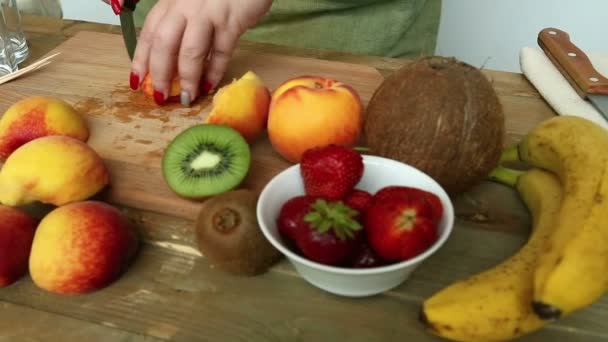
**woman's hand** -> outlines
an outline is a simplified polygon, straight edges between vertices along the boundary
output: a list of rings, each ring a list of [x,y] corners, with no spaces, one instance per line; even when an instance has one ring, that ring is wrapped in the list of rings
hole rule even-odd
[[[189,106],[191,101],[198,97],[200,93],[206,94],[218,84],[224,75],[238,39],[245,31],[256,23],[270,8],[272,0],[159,0],[147,15],[139,37],[132,64],[131,79],[132,88],[137,89],[146,73],[150,73],[155,91],[154,96],[156,102],[161,104],[166,100],[171,81],[177,70],[182,91],[181,97],[183,105]]]

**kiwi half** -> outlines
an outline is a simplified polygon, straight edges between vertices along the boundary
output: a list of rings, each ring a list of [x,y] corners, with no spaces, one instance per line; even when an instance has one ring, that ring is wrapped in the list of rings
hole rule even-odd
[[[163,176],[169,187],[176,193],[184,197],[193,198],[199,198],[219,194],[231,190],[240,184],[246,176],[250,166],[251,154],[249,145],[238,131],[226,125],[208,124],[198,124],[187,129],[177,135],[169,144],[163,155],[162,164]]]

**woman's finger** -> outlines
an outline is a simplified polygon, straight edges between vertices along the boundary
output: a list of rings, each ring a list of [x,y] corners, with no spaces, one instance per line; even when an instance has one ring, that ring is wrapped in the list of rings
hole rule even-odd
[[[148,66],[150,50],[152,45],[154,35],[159,23],[169,8],[169,2],[165,1],[161,1],[156,4],[149,12],[145,20],[139,36],[132,63],[130,78],[130,85],[133,90],[138,89],[145,76],[148,72]]]
[[[222,79],[226,71],[231,58],[239,36],[238,30],[227,27],[214,30],[214,35],[213,46],[209,60],[209,64],[205,76],[205,83],[203,86],[205,91],[209,91],[217,86]]]
[[[182,105],[189,106],[191,101],[198,97],[200,92],[199,88],[206,60],[211,42],[213,32],[213,28],[211,22],[207,20],[189,20],[183,36],[178,58],[178,69],[180,80],[180,85],[182,90],[181,99]]]
[[[116,15],[119,15],[121,13],[123,5],[124,5],[124,0],[111,0],[110,3],[112,9]],[[109,2],[107,0],[103,0],[107,3]]]
[[[173,9],[169,9],[158,25],[153,38],[149,56],[149,71],[151,76],[154,89],[154,98],[157,104],[163,104],[167,98],[172,79],[176,74],[176,64],[180,45],[186,25],[186,18],[178,11]]]

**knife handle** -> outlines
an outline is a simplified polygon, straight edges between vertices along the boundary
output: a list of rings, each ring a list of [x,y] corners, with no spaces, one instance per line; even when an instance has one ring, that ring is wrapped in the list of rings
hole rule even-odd
[[[589,94],[603,94],[608,95],[608,79],[600,74],[593,66],[590,60],[585,53],[572,43],[568,33],[555,28],[545,28],[538,34],[538,43],[545,52],[547,56],[571,84],[581,97],[585,98]]]

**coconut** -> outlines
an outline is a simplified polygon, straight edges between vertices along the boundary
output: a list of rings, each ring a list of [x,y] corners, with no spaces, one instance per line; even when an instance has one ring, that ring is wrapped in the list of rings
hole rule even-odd
[[[462,193],[485,179],[498,162],[502,151],[505,131],[505,120],[501,104],[489,80],[476,68],[454,58],[433,56],[421,58],[406,65],[386,78],[373,95],[367,107],[362,140],[372,154],[400,161],[418,168],[432,177],[450,194]]]

